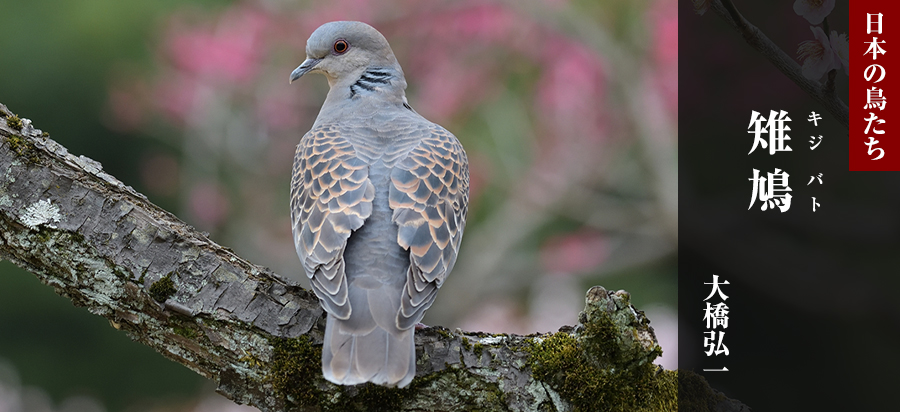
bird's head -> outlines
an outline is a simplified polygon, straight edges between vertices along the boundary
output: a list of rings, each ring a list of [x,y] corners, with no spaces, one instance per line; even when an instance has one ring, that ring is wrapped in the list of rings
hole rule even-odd
[[[400,70],[399,65],[385,37],[374,28],[365,23],[353,21],[337,21],[324,24],[313,32],[307,42],[306,51],[307,57],[305,61],[291,73],[290,80],[291,82],[308,73],[322,73],[327,77],[330,85],[349,79],[355,80],[362,72],[371,67],[376,67]]]

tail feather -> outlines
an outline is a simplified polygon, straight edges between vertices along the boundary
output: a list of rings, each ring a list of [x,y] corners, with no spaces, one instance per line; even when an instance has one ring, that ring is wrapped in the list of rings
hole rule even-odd
[[[406,387],[415,376],[415,361],[414,332],[412,328],[405,330],[396,330],[392,333],[378,326],[363,334],[347,333],[346,329],[341,327],[343,321],[328,315],[322,357],[323,373],[326,379],[336,384],[349,385],[371,382],[386,386]]]
[[[378,328],[365,335],[358,335],[353,337],[350,342],[352,346],[351,353],[352,354],[351,371],[364,381],[369,381],[373,379],[375,375],[385,369],[388,362],[387,351],[389,344],[389,334],[384,331],[380,328]]]

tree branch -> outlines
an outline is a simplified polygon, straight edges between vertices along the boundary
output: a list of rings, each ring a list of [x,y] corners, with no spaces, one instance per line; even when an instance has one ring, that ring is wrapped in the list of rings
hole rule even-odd
[[[778,69],[810,96],[824,106],[840,123],[849,128],[849,106],[834,94],[834,79],[837,71],[830,71],[825,85],[817,81],[811,80],[803,76],[800,65],[769,39],[765,34],[743,17],[734,5],[731,0],[713,0],[710,8],[739,32],[747,43],[765,57]],[[826,36],[830,34],[826,28]]]
[[[0,256],[26,269],[74,303],[108,319],[111,325],[173,360],[218,383],[218,392],[238,403],[250,404],[264,411],[367,410],[440,411],[473,410],[675,410],[676,374],[651,363],[662,352],[647,318],[630,304],[627,292],[609,292],[599,286],[589,290],[579,324],[551,335],[491,335],[432,327],[416,332],[417,376],[408,389],[390,389],[368,384],[345,388],[328,383],[321,377],[320,358],[325,318],[315,295],[292,282],[240,258],[105,172],[98,163],[83,156],[76,157],[0,104],[0,221]]]

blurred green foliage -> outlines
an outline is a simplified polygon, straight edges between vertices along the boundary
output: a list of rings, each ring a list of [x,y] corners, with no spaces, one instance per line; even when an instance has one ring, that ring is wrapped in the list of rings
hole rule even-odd
[[[159,143],[136,134],[118,133],[105,126],[103,120],[111,74],[123,63],[150,71],[154,50],[153,43],[162,18],[176,7],[183,7],[186,2],[170,0],[139,0],[124,2],[107,0],[59,1],[52,0],[0,1],[0,101],[21,116],[28,118],[75,154],[83,154],[101,162],[106,170],[126,183],[140,189],[134,164],[143,151],[153,149]],[[205,380],[193,372],[165,358],[146,346],[134,343],[121,332],[110,327],[106,320],[74,306],[27,272],[5,262],[0,265],[0,356],[15,365],[24,386],[33,386],[46,390],[56,402],[68,396],[86,394],[98,398],[111,411],[120,411],[137,404],[154,405],[194,397]],[[201,0],[190,3],[210,9],[224,5],[224,1]]]

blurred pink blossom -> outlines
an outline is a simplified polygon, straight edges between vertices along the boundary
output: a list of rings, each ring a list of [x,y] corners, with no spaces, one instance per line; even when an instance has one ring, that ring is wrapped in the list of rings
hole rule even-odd
[[[562,117],[566,120],[578,118],[584,113],[600,111],[600,105],[604,98],[604,78],[601,59],[597,54],[583,45],[559,38],[547,42],[543,45],[545,69],[537,85],[537,102],[542,110]]]
[[[493,80],[483,72],[467,70],[460,62],[445,59],[441,61],[435,59],[432,66],[420,83],[419,95],[428,97],[414,101],[420,111],[427,116],[433,116],[436,122],[446,121],[461,110],[472,107],[483,99],[490,90],[489,84]]]
[[[262,55],[264,30],[269,23],[268,15],[252,8],[243,6],[227,10],[215,23],[199,26],[187,24],[179,15],[173,19],[169,28],[167,44],[168,53],[174,65],[186,73],[207,79],[214,79],[229,82],[246,82],[253,79],[257,72]]]
[[[678,100],[678,20],[677,5],[674,0],[658,0],[649,11],[649,27],[653,28],[653,55],[655,64],[653,70],[652,86],[659,90],[669,111],[677,114]]]
[[[596,52],[584,45],[558,35],[545,40],[541,49],[544,55],[541,75],[536,84],[536,95],[533,109],[538,119],[535,126],[541,128],[538,134],[541,138],[537,142],[533,172],[545,179],[558,183],[575,181],[578,175],[594,167],[599,152],[606,139],[605,77],[602,60]]]
[[[153,101],[156,109],[170,121],[178,125],[186,123],[190,115],[194,110],[197,103],[197,95],[201,85],[194,79],[183,76],[179,72],[171,75],[167,81],[157,85],[154,94]]]
[[[476,104],[491,97],[501,84],[496,83],[497,75],[494,65],[502,61],[497,56],[507,56],[511,53],[521,53],[535,42],[528,42],[532,37],[527,34],[534,25],[504,5],[469,3],[452,9],[415,15],[416,21],[410,23],[412,33],[421,34],[411,36],[409,72],[418,74],[417,94],[428,97],[417,103],[422,113],[433,117],[439,122],[450,118],[462,110],[473,108]],[[515,60],[508,60],[504,62],[509,64]]]
[[[439,41],[462,45],[475,46],[509,42],[524,28],[530,27],[532,23],[521,17],[504,5],[478,3],[469,1],[456,3],[454,7],[441,10],[434,9],[411,15],[412,19],[406,21],[411,27],[403,29],[420,34],[419,38],[426,38],[430,41]],[[462,50],[450,49],[449,51],[458,53]]]
[[[263,125],[275,132],[297,129],[300,125],[301,116],[300,115],[302,109],[299,104],[299,94],[294,90],[286,88],[282,88],[275,91],[269,91],[262,93],[257,102],[257,115]]]
[[[582,274],[593,270],[606,260],[609,253],[607,240],[602,234],[589,230],[583,230],[578,232],[561,235],[549,238],[541,248],[540,259],[545,271],[549,273],[566,274]]]
[[[678,58],[678,20],[677,5],[674,0],[658,0],[651,8],[649,12],[649,22],[648,27],[652,28],[653,44],[653,54],[657,63],[661,65],[677,64]]]
[[[464,39],[476,38],[483,42],[502,43],[510,39],[510,35],[515,32],[516,26],[521,23],[520,18],[507,8],[498,4],[483,4],[462,8],[456,13],[446,17],[451,22],[443,28],[452,30],[452,35],[456,37],[460,36]]]
[[[351,20],[373,23],[373,19],[379,9],[378,4],[380,2],[365,0],[331,0],[333,1],[316,3],[316,7],[310,7],[308,11],[299,15],[297,19],[298,25],[297,35],[302,39],[304,47],[306,38],[318,27],[322,24],[332,21]]]

